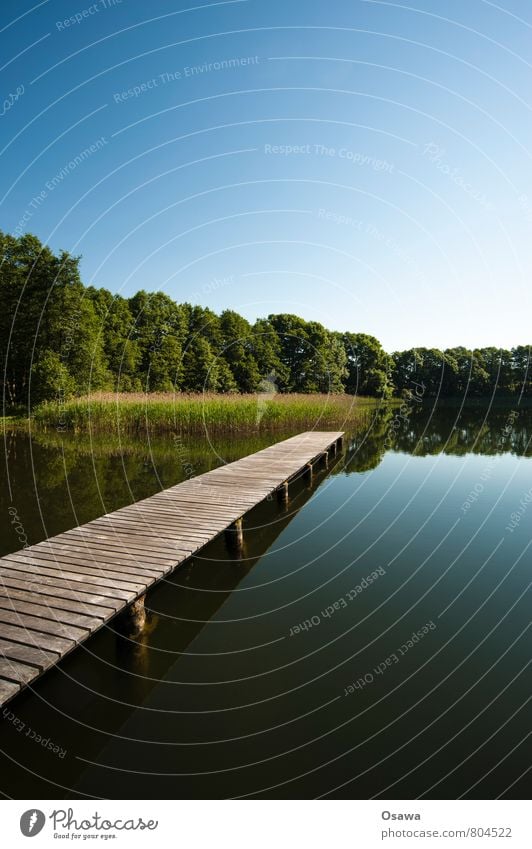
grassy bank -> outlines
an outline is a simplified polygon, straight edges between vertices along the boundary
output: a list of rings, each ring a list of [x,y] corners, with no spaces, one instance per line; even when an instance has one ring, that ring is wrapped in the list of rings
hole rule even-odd
[[[250,433],[260,431],[279,431],[291,429],[341,429],[368,421],[380,402],[375,400],[344,395],[278,395],[271,399],[258,395],[155,394],[147,395],[140,393],[122,394],[104,393],[82,398],[76,398],[60,404],[53,402],[43,404],[34,411],[32,422],[36,428],[45,430],[104,433],[190,433],[219,432]]]
[[[28,421],[26,417],[22,414],[18,414],[16,415],[0,416],[0,430],[6,430],[25,429],[28,425]]]

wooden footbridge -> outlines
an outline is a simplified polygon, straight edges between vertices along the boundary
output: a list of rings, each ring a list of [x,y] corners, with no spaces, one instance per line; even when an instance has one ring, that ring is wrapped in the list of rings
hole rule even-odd
[[[230,544],[237,549],[242,545],[242,518],[248,511],[276,491],[280,500],[288,500],[288,482],[304,473],[311,475],[314,464],[335,455],[342,441],[343,433],[311,431],[285,440],[244,458],[188,480],[148,498],[0,559],[0,706],[60,660],[118,613],[135,618],[142,624],[144,613],[144,595],[149,588],[221,533],[226,532]]]

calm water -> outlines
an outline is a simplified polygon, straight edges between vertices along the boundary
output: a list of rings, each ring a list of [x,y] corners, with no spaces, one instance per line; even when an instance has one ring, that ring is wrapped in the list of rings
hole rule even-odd
[[[266,501],[247,516],[245,557],[234,561],[220,538],[148,595],[149,624],[138,640],[125,639],[108,626],[8,706],[11,713],[0,721],[2,790],[17,798],[106,797],[116,798],[329,797],[525,798],[530,796],[530,573],[532,530],[532,411],[526,410],[420,409],[379,413],[368,432],[350,436],[334,469],[292,487],[288,511]],[[2,554],[21,547],[21,533],[32,543],[182,480],[186,461],[199,473],[259,449],[274,439],[185,440],[179,452],[171,439],[145,444],[18,436],[8,437],[0,498]],[[21,520],[17,534],[9,522],[8,508],[14,505]],[[56,753],[33,739],[37,733]]]

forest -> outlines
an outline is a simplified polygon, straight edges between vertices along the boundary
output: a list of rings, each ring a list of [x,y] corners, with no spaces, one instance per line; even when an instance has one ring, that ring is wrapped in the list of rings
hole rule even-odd
[[[376,338],[362,332],[329,330],[319,323],[288,314],[274,314],[251,323],[230,308],[218,315],[206,307],[176,302],[162,292],[149,293],[143,290],[128,299],[82,283],[79,268],[80,258],[63,251],[56,254],[30,233],[16,238],[0,231],[0,360],[3,376],[5,407],[34,406],[44,401],[101,391],[134,392],[188,392],[253,393],[269,388],[278,393],[343,393],[382,398],[415,393],[419,398],[504,395],[530,393],[530,345],[521,345],[509,350],[493,347],[471,350],[461,347],[444,350],[419,348],[388,354]]]

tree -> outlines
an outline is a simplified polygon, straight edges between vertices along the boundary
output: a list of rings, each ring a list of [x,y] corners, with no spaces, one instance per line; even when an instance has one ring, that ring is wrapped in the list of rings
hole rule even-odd
[[[530,393],[532,386],[532,350],[530,346],[519,346],[512,349],[511,355],[514,371],[514,384],[516,392]]]
[[[175,303],[168,295],[159,292],[150,294],[142,290],[129,300],[129,307],[133,316],[134,330],[132,336],[138,347],[138,376],[145,391],[166,391],[181,387],[183,374],[182,356],[188,330],[187,313],[186,308]]]
[[[73,394],[76,388],[75,381],[67,368],[61,360],[58,354],[47,349],[34,361],[31,371],[31,383],[30,387],[31,399],[32,403],[39,403],[43,401],[54,400],[59,402]]]
[[[456,378],[458,370],[458,365],[452,356],[437,349],[418,348],[407,351],[393,354],[395,369],[395,385],[397,393],[401,394],[416,391],[418,396],[435,397],[445,395],[448,388],[456,386]]]
[[[282,366],[284,390],[291,392],[341,392],[344,388],[343,382],[347,374],[345,352],[337,337],[317,322],[307,322],[299,317],[291,314],[269,315],[268,321],[279,339],[279,352],[278,356]]]
[[[288,392],[303,391],[307,377],[307,351],[306,322],[295,315],[285,314],[270,315],[268,320],[279,340],[279,355],[286,377],[283,389]]]
[[[346,391],[351,394],[357,394],[375,397],[389,397],[392,391],[391,377],[394,367],[394,360],[385,352],[380,343],[375,337],[362,333],[345,333],[341,336],[347,360],[347,370]]]
[[[196,335],[187,345],[183,357],[183,385],[186,390],[195,392],[216,391],[219,378],[219,368],[209,342],[200,335]]]
[[[271,322],[267,319],[258,319],[255,323],[252,330],[252,344],[255,359],[261,373],[261,380],[274,381],[277,388],[280,392],[286,388],[289,378],[289,371],[286,365],[281,361],[281,345],[279,337]]]
[[[137,391],[141,389],[142,385],[138,375],[141,353],[138,341],[134,338],[135,332],[132,313],[127,300],[119,295],[114,295],[106,289],[97,289],[89,286],[87,293],[92,302],[99,321],[99,331],[102,337],[104,351],[113,386],[116,391]]]
[[[447,397],[468,396],[480,397],[489,393],[490,389],[489,373],[485,370],[479,350],[472,351],[462,347],[447,349],[444,353],[448,366],[445,372],[442,387],[442,394]]]
[[[221,353],[233,376],[235,384],[241,392],[250,393],[256,391],[261,375],[254,354],[251,325],[235,311],[225,310],[220,317]]]
[[[328,331],[321,324],[313,322],[308,324],[307,333],[309,343],[314,352],[313,363],[315,370],[313,385],[307,387],[307,391],[311,391],[336,394],[344,392],[345,381],[348,375],[347,358],[340,334]]]
[[[515,375],[513,359],[510,351],[493,347],[480,349],[477,353],[482,366],[488,376],[487,382],[489,387],[489,394],[498,391],[505,394],[515,391]]]
[[[108,375],[102,343],[98,333],[98,318],[79,276],[79,258],[62,251],[56,256],[34,236],[26,235],[16,239],[0,233],[0,245],[2,252],[0,282],[0,331],[5,392],[11,404],[29,404],[30,377],[50,372],[41,363],[51,367],[52,358],[43,356],[49,351],[55,354],[72,380],[64,380],[70,391],[85,392],[88,387],[103,388],[107,385]],[[45,387],[38,390],[34,382],[33,395],[44,399],[46,392]],[[53,381],[45,383],[50,393]]]

